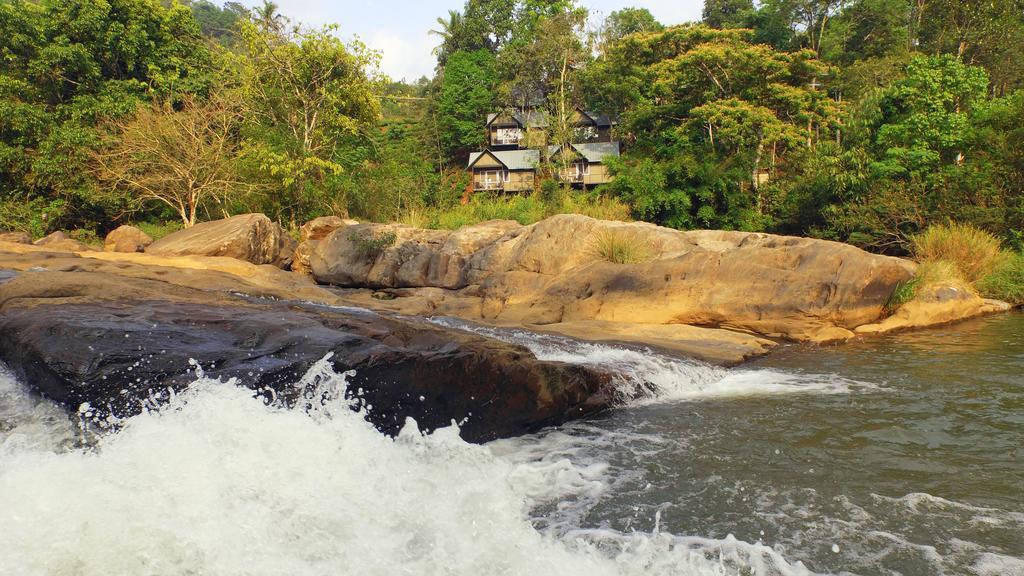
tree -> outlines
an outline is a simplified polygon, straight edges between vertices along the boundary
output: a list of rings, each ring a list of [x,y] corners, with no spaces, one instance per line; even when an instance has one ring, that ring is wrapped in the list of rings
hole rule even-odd
[[[835,62],[841,62],[847,65],[871,58],[883,58],[905,53],[911,48],[910,43],[911,4],[904,0],[859,0],[848,7],[832,21],[832,27],[826,34],[822,41],[825,46],[823,56]]]
[[[144,106],[131,118],[112,122],[112,133],[105,147],[93,154],[95,174],[103,184],[115,189],[125,189],[138,203],[157,202],[165,204],[178,214],[186,228],[196,224],[199,213],[210,201],[223,205],[233,194],[244,186],[236,174],[235,165],[238,152],[237,130],[241,117],[239,109],[221,97],[202,104],[189,96],[177,111],[168,104]]]
[[[886,90],[879,104],[880,115],[874,130],[878,154],[886,159],[876,167],[886,172],[888,176],[907,175],[924,175],[944,164],[963,164],[965,152],[973,137],[971,114],[977,104],[984,101],[988,78],[983,68],[964,65],[951,55],[930,57],[915,57],[907,67],[905,77]]]
[[[645,8],[624,8],[608,14],[601,27],[598,44],[603,52],[610,46],[625,36],[636,33],[661,31],[665,27]]]
[[[343,169],[338,160],[346,139],[357,135],[379,116],[380,106],[369,74],[379,57],[360,43],[345,44],[335,36],[331,27],[313,31],[296,30],[281,32],[260,20],[243,25],[242,32],[246,47],[246,61],[242,73],[247,155],[255,165],[255,171],[277,190],[272,208],[277,216],[294,221],[312,210],[311,197]]]
[[[494,56],[487,50],[481,49],[470,52],[459,51],[451,55],[445,68],[435,106],[441,147],[448,158],[461,160],[472,150],[478,148],[483,142],[484,132],[482,128],[484,120],[495,104],[494,87],[497,81]]]
[[[138,104],[155,97],[174,101],[208,92],[213,81],[212,56],[189,9],[179,5],[166,6],[147,0],[46,0],[38,3],[19,0],[0,1],[0,135],[0,212],[15,204],[35,206],[37,214],[46,214],[30,226],[39,233],[62,227],[104,225],[117,216],[124,205],[101,192],[88,169],[90,151],[100,143],[100,133],[95,127],[103,118],[118,118],[132,113]]]
[[[702,22],[710,27],[719,29],[726,28],[742,28],[754,10],[753,0],[705,0],[702,15]]]
[[[829,72],[810,50],[788,53],[750,42],[750,32],[688,25],[668,28],[661,33],[627,36],[588,70],[587,86],[603,86],[606,97],[623,112],[622,130],[635,141],[623,162],[623,173],[636,174],[634,166],[645,166],[644,174],[661,173],[667,189],[677,191],[678,198],[664,198],[657,221],[673,225],[686,225],[697,220],[703,225],[751,228],[763,227],[772,211],[763,183],[765,179],[775,179],[791,153],[831,138],[837,125],[837,105],[819,88]],[[631,177],[612,185],[622,195],[635,197],[636,192],[622,188],[629,183],[652,179]],[[659,164],[657,172],[643,161],[655,158]],[[685,215],[672,211],[685,208]]]

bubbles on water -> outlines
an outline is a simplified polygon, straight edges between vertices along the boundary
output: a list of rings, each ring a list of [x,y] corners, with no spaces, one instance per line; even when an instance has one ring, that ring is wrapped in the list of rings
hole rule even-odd
[[[434,324],[470,332],[528,348],[539,359],[589,366],[607,371],[616,379],[619,403],[635,406],[658,402],[763,395],[802,393],[841,394],[878,388],[872,384],[857,382],[835,375],[808,374],[761,369],[745,369],[729,370],[694,360],[666,354],[643,348],[633,348],[586,342],[566,337],[534,333],[524,330],[484,326],[449,317],[438,317],[428,320]]]
[[[155,574],[279,575],[507,574],[622,575],[655,574],[807,574],[768,550],[729,539],[723,541],[682,539],[663,532],[538,531],[530,521],[530,508],[578,494],[600,495],[606,488],[606,466],[596,461],[581,465],[568,458],[507,458],[496,448],[463,443],[454,427],[424,437],[410,420],[395,440],[382,436],[353,411],[343,395],[347,375],[333,373],[327,357],[296,384],[305,402],[296,411],[268,405],[247,389],[199,376],[193,385],[157,408],[121,422],[118,433],[103,434],[90,449],[61,449],[52,444],[3,442],[0,458],[0,564],[14,574]],[[52,405],[30,400],[10,377],[3,377],[0,398],[14,397],[19,414]],[[59,443],[68,431],[56,426],[37,437]]]

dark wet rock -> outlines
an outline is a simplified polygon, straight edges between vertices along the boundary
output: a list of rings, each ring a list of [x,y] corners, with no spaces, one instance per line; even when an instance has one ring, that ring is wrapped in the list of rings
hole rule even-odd
[[[207,376],[224,380],[231,378],[269,398],[292,406],[303,392],[295,385],[316,362],[328,356],[335,372],[356,371],[348,380],[347,395],[372,408],[366,418],[385,433],[395,434],[409,417],[415,418],[422,429],[431,430],[460,421],[463,438],[475,442],[520,434],[590,414],[608,407],[611,386],[608,376],[584,367],[537,360],[527,349],[472,334],[415,321],[349,309],[243,297],[222,292],[203,291],[153,280],[80,272],[28,272],[0,285],[0,358],[38,391],[76,412],[86,402],[94,413],[121,417],[138,413],[167,395],[167,390],[181,391],[196,379],[192,362],[201,366]]]

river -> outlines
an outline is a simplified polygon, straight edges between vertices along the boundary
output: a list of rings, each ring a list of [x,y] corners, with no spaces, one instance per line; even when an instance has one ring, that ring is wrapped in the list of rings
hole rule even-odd
[[[833,347],[789,346],[756,363],[726,370],[642,350],[481,328],[445,318],[437,322],[526,344],[540,357],[610,367],[622,375],[624,404],[606,415],[520,438],[476,446],[463,443],[452,428],[424,438],[410,421],[397,441],[384,438],[337,400],[306,412],[265,406],[243,389],[202,378],[164,409],[132,418],[117,433],[95,436],[0,369],[0,574],[111,575],[572,574],[911,575],[1024,576],[1024,315],[1013,314]],[[345,381],[322,364],[298,384],[337,391]]]

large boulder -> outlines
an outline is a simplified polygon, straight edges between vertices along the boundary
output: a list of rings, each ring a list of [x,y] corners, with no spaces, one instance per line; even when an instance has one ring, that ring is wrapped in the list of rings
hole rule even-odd
[[[18,231],[13,232],[0,232],[0,242],[5,242],[19,244],[32,244],[32,240],[30,235],[24,232]]]
[[[122,225],[109,233],[105,238],[104,251],[111,252],[120,252],[125,253],[144,252],[146,248],[153,243],[153,239],[139,228],[128,225]]]
[[[729,231],[676,231],[644,223],[609,222],[578,215],[558,215],[527,227],[511,222],[490,222],[449,233],[390,225],[361,225],[333,233],[314,247],[309,262],[316,281],[349,287],[400,288],[433,287],[459,291],[460,298],[444,297],[419,307],[433,314],[449,314],[501,324],[536,325],[592,321],[652,325],[681,324],[727,328],[778,338],[822,342],[852,338],[856,327],[878,321],[895,286],[913,276],[914,264],[904,260],[871,254],[845,244],[812,239]],[[634,255],[629,264],[610,261],[609,244],[629,244]]]
[[[304,225],[300,229],[300,241],[295,250],[291,270],[296,273],[312,277],[310,258],[317,243],[338,229],[358,224],[356,220],[345,219],[335,216],[328,216],[314,219]]]
[[[520,434],[597,412],[609,406],[613,393],[610,377],[585,367],[538,360],[528,349],[484,337],[411,320],[321,306],[247,298],[220,291],[201,290],[162,281],[178,272],[170,267],[159,271],[161,280],[86,272],[25,272],[0,285],[0,359],[41,393],[75,411],[101,418],[133,415],[167,398],[170,390],[180,391],[196,379],[195,365],[209,377],[236,380],[272,401],[291,406],[312,399],[316,393],[302,377],[325,360],[336,375],[353,370],[339,392],[367,409],[366,418],[385,433],[395,434],[410,416],[426,431],[459,422],[463,439],[479,441]]]
[[[91,250],[91,248],[83,243],[70,237],[64,232],[60,231],[56,231],[34,242],[35,246],[44,247],[51,250],[58,251],[78,252]]]
[[[162,256],[182,256],[187,255],[231,257],[257,264],[268,264],[287,269],[291,263],[296,243],[281,227],[262,214],[244,214],[225,219],[201,223],[184,230],[169,235],[153,243],[145,249],[147,253]]]
[[[352,287],[434,287],[450,289],[464,288],[469,282],[465,276],[469,259],[480,250],[493,243],[506,234],[521,227],[517,222],[497,220],[465,227],[457,231],[419,229],[401,225],[363,224],[336,230],[313,247],[310,257],[310,266],[314,276],[319,282]]]

